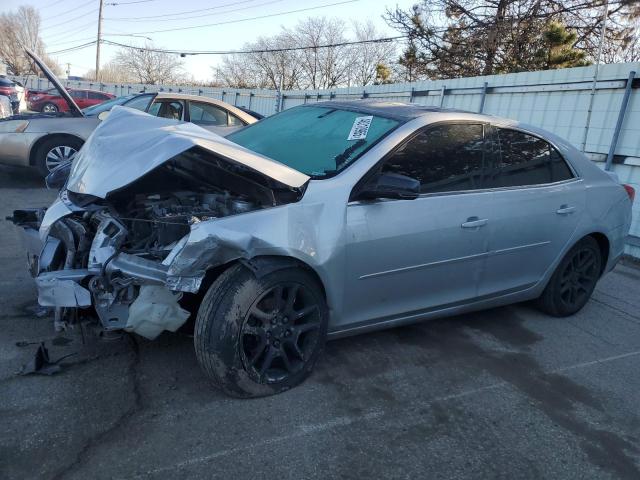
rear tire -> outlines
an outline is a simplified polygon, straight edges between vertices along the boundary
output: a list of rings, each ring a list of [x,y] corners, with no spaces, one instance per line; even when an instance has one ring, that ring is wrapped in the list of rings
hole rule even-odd
[[[229,268],[211,285],[200,306],[195,324],[194,343],[197,359],[205,374],[228,395],[244,398],[272,395],[292,388],[304,381],[310,374],[324,346],[327,332],[328,311],[322,290],[316,279],[302,268],[289,267],[274,271],[258,278],[247,268],[239,264]]]
[[[42,107],[41,112],[44,113],[56,113],[60,110],[56,104],[50,102],[46,102]]]
[[[583,308],[592,294],[601,273],[602,257],[598,243],[593,237],[588,236],[581,240],[569,250],[557,267],[542,295],[537,300],[537,307],[551,316],[562,317],[573,315]]]
[[[42,176],[48,175],[56,166],[65,161],[73,159],[78,150],[82,147],[83,143],[80,139],[68,137],[51,137],[43,142],[38,148],[35,154],[34,165]]]

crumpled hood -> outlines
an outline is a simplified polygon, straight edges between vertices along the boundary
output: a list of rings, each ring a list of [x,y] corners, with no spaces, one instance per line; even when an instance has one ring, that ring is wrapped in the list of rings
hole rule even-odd
[[[75,158],[67,184],[67,189],[73,192],[104,198],[111,192],[126,186],[152,170],[195,146],[211,152],[220,158],[240,164],[265,176],[286,188],[299,189],[306,184],[310,177],[294,169],[233,143],[220,136],[203,129],[193,124],[152,116],[137,110],[117,105],[91,135]]]

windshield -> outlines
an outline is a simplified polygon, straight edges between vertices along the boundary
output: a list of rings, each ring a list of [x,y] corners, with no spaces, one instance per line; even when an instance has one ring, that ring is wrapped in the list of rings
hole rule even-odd
[[[319,106],[305,107],[293,108],[258,122],[229,135],[227,139],[253,151],[257,152],[317,179],[333,176],[346,168],[367,150],[399,125],[398,121],[382,117],[369,115],[362,113]]]
[[[128,96],[123,96],[103,102],[99,104],[95,105],[82,109],[83,113],[88,116],[101,114],[101,112],[110,110],[113,106],[120,105],[133,98],[138,95],[126,95]]]

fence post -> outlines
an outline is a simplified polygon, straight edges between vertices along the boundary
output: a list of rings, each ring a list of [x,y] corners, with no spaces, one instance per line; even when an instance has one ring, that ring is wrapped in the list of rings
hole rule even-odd
[[[488,84],[488,82],[484,82],[482,89],[480,106],[479,109],[479,113],[483,113],[485,102],[486,95]]]
[[[612,165],[613,159],[622,125],[625,117],[626,111],[630,96],[632,84],[635,76],[636,71],[632,71],[629,73],[617,121],[608,153],[605,166],[605,170],[610,170]]]
[[[246,108],[251,109],[252,99],[252,98],[254,94],[253,92],[250,92],[249,95],[248,107]]]
[[[415,88],[413,87],[412,86],[410,90],[409,103],[413,103],[414,93]]]
[[[440,101],[440,108],[442,108],[444,103],[444,98],[446,94],[446,85],[443,85],[441,88]]]
[[[237,102],[239,93],[236,89],[234,100],[234,106],[237,106]]]

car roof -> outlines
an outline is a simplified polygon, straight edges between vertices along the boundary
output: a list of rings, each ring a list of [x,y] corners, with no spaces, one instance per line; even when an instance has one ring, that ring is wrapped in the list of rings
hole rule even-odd
[[[372,115],[386,117],[404,121],[408,121],[422,116],[437,113],[466,113],[470,114],[474,112],[456,109],[449,109],[401,102],[383,101],[376,99],[361,99],[363,100],[341,101],[330,101],[306,104],[305,106],[320,106],[324,108],[332,108],[355,111]]]

